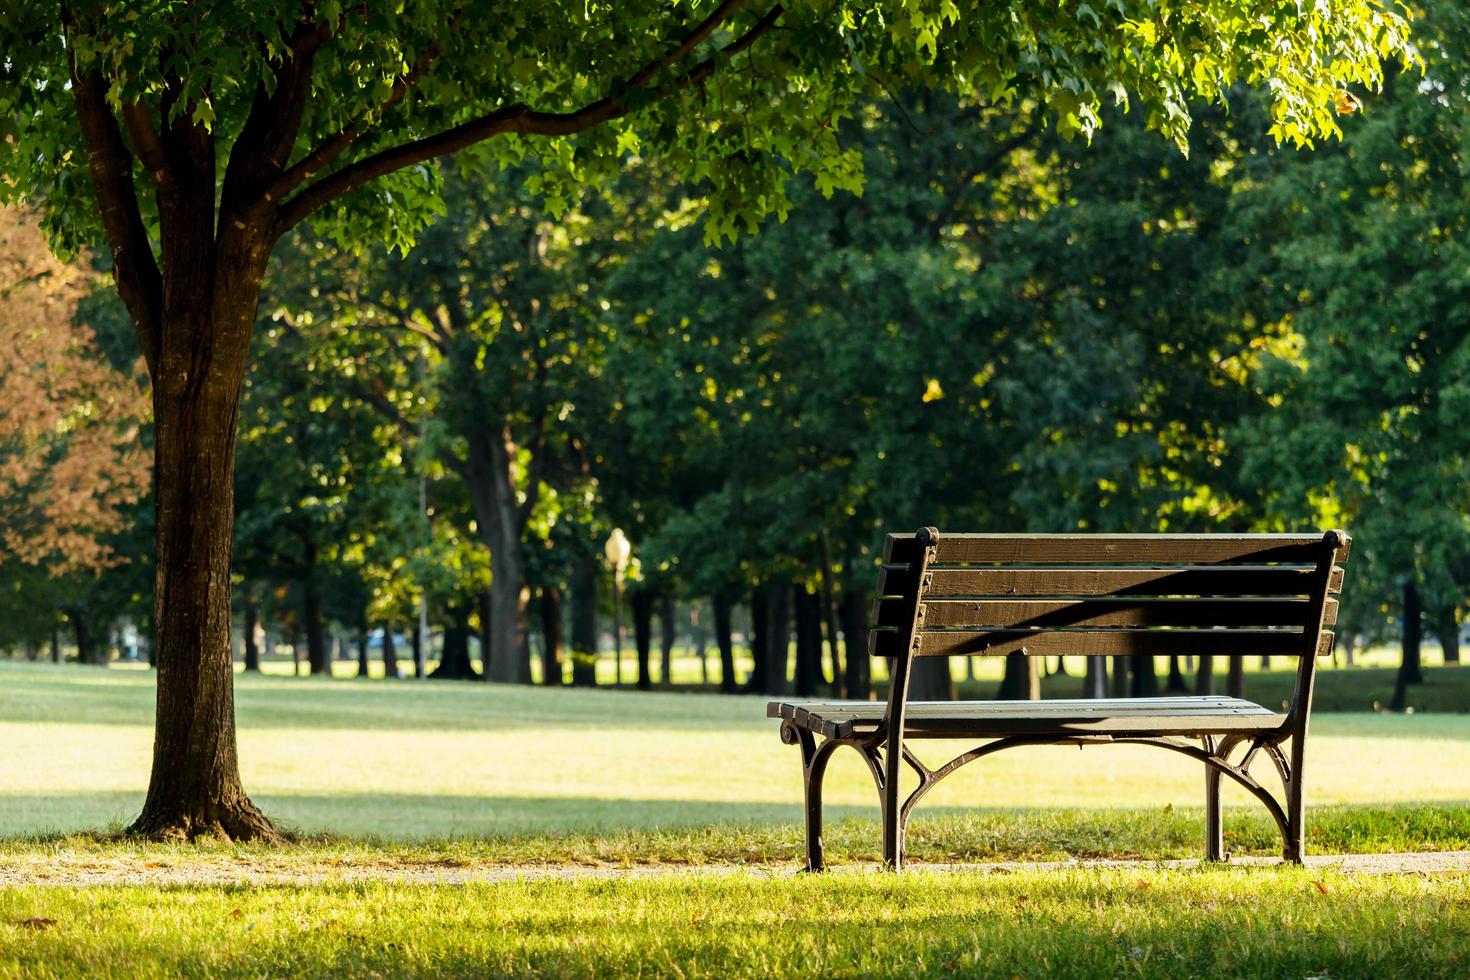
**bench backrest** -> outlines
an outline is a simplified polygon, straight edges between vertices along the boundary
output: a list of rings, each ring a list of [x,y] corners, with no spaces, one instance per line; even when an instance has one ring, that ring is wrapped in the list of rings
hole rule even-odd
[[[949,534],[927,527],[914,534],[887,536],[868,646],[873,655],[894,658],[894,679],[907,678],[907,663],[915,656],[1036,655],[1258,655],[1311,657],[1330,654],[1349,536],[1340,531],[1312,534]],[[906,683],[895,683],[892,695],[906,697]]]

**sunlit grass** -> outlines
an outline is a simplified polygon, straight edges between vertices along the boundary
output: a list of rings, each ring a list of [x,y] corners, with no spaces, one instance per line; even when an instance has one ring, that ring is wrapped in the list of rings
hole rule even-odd
[[[618,691],[550,690],[470,684],[380,683],[242,676],[237,683],[241,760],[246,787],[272,817],[299,831],[403,840],[664,830],[727,826],[793,833],[800,819],[800,777],[796,751],[780,744],[762,698]],[[0,837],[121,827],[137,813],[148,780],[154,680],[146,672],[0,662]],[[1135,746],[1016,749],[969,767],[932,793],[916,819],[916,834],[928,814],[1069,812],[1082,827],[1089,811],[1175,812],[1197,820],[1204,782],[1198,766],[1186,759]],[[1470,715],[1318,714],[1308,760],[1309,800],[1314,805],[1438,804],[1455,808],[1470,800]],[[867,834],[875,800],[873,784],[855,753],[835,756],[828,793],[834,820],[859,816]],[[1262,818],[1252,799],[1227,788],[1231,827]],[[1104,821],[1126,835],[1127,814]],[[937,758],[938,747],[925,745],[920,752]]]
[[[0,891],[0,974],[32,977],[484,975],[741,977],[745,976],[1063,976],[1450,977],[1470,974],[1470,944],[1463,929],[1470,912],[1470,881],[1462,877],[1360,877],[1291,868],[915,875],[849,874],[777,879],[750,873],[641,880],[536,881],[440,886],[375,883],[284,888],[35,888]]]

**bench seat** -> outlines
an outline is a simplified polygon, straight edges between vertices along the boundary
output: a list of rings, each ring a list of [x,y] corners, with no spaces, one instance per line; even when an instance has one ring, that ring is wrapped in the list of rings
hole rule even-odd
[[[1158,735],[1251,734],[1279,729],[1288,717],[1246,700],[1213,695],[1145,698],[1112,698],[1077,700],[1015,701],[908,702],[905,712],[904,736],[909,738],[1000,737],[1019,734]],[[828,738],[860,740],[877,732],[888,705],[878,701],[802,701],[770,701],[766,714]]]

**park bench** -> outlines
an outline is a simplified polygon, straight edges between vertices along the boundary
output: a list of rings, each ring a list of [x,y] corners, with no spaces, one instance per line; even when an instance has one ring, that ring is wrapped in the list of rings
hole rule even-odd
[[[808,869],[823,868],[822,785],[829,759],[837,748],[850,745],[866,761],[880,795],[884,865],[897,870],[903,861],[905,832],[912,809],[938,782],[964,765],[1000,750],[1019,746],[1118,743],[1157,746],[1194,758],[1206,766],[1206,859],[1224,860],[1219,784],[1224,776],[1241,784],[1267,808],[1282,832],[1285,860],[1301,863],[1304,843],[1303,761],[1317,656],[1330,655],[1349,537],[1340,530],[1317,534],[942,534],[928,527],[912,535],[887,535],[869,639],[869,653],[889,659],[891,679],[887,701],[773,701],[767,715],[781,719],[781,740],[801,748]],[[1262,656],[1299,658],[1294,695],[1281,713],[1242,699],[1218,696],[1028,701],[909,702],[909,678],[915,657],[1001,656],[1011,654],[1035,656]],[[934,769],[921,762],[909,742],[933,739],[968,739],[982,743]],[[1284,804],[1250,774],[1250,765],[1262,754],[1270,759],[1282,785]],[[918,778],[906,798],[899,791],[905,763]]]

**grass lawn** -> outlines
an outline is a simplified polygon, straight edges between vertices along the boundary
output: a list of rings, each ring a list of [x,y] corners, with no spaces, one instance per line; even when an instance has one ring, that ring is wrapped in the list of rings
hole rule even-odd
[[[38,888],[0,891],[0,975],[34,977],[488,975],[737,977],[744,976],[846,976],[1445,977],[1470,975],[1470,945],[1463,932],[1470,915],[1470,878],[1351,876],[1291,868],[881,875],[849,874],[772,879],[755,874],[605,881],[533,881],[455,886],[364,885],[287,888]]]
[[[473,861],[507,857],[547,860],[791,860],[799,851],[800,778],[797,752],[781,744],[759,698],[617,691],[549,690],[465,684],[240,677],[237,687],[242,767],[246,786],[270,815],[302,834],[449,847]],[[962,771],[931,794],[913,821],[914,857],[934,859],[1122,854],[1150,857],[1196,856],[1201,838],[1202,773],[1191,761],[1142,746],[1023,749],[993,757]],[[8,762],[0,768],[0,838],[119,828],[137,812],[148,776],[153,690],[147,671],[0,662],[0,737]],[[1470,848],[1470,715],[1323,714],[1316,719],[1309,758],[1310,848],[1318,852]],[[829,780],[829,849],[835,861],[872,857],[877,847],[874,789],[855,753],[838,754]],[[1276,851],[1268,817],[1243,792],[1227,786],[1227,831],[1238,852]]]
[[[142,844],[87,832],[120,828],[138,809],[148,774],[153,688],[147,671],[0,662],[0,879],[29,883],[0,889],[0,977],[493,975],[612,976],[1078,976],[1437,977],[1470,975],[1470,875],[1371,876],[1293,867],[1141,868],[885,874],[848,870],[824,876],[787,876],[802,854],[797,752],[781,744],[759,698],[687,694],[521,689],[485,685],[241,677],[236,687],[245,785],[271,816],[307,836],[290,848]],[[1187,760],[1138,747],[1024,749],[983,761],[936,791],[911,825],[911,854],[918,862],[1080,857],[1188,857],[1200,854],[1202,773]],[[1322,714],[1313,724],[1309,850],[1320,853],[1470,848],[1470,714]],[[834,763],[827,851],[834,863],[876,860],[879,846],[872,785],[855,755]],[[677,876],[422,883],[442,871],[542,864],[625,866],[653,863],[696,866]],[[1274,828],[1251,800],[1228,795],[1227,836],[1235,853],[1278,853]],[[702,864],[748,864],[733,874],[698,870]],[[161,871],[174,875],[168,887],[135,883]],[[384,880],[383,872],[427,872],[416,881]],[[300,884],[242,885],[253,875]]]

